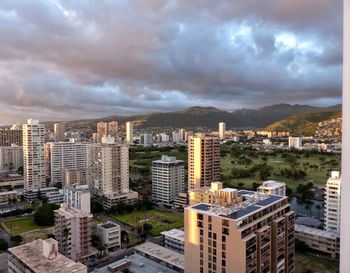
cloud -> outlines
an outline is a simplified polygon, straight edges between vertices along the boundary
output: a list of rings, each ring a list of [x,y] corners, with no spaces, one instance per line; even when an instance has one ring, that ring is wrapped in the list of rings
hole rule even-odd
[[[324,0],[268,0],[224,1],[196,0],[183,2],[178,0],[86,1],[33,1],[5,0],[0,2],[0,105],[0,123],[24,120],[30,116],[46,119],[70,119],[118,114],[128,114],[179,109],[194,105],[212,106],[232,110],[243,107],[255,108],[266,105],[283,102],[325,105],[340,101],[342,61],[341,40],[341,18],[342,9],[340,1]]]

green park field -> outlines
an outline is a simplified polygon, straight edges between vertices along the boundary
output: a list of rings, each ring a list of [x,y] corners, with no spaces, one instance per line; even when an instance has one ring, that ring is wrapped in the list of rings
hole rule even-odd
[[[46,227],[40,226],[34,223],[33,218],[32,216],[25,216],[27,217],[23,217],[15,219],[7,220],[2,222],[4,227],[9,234],[13,233],[13,235],[26,233],[27,232],[49,228],[50,227]]]

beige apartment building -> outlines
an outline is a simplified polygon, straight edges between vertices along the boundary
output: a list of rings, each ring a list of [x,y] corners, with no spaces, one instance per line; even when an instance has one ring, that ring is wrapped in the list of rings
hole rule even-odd
[[[294,213],[288,203],[287,197],[272,195],[268,196],[249,191],[240,190],[236,192],[238,202],[225,206],[202,203],[185,208],[185,273],[192,273],[290,273],[295,272],[294,265]]]
[[[108,136],[108,130],[109,132],[108,128],[109,130],[108,125],[108,123],[104,122],[101,122],[97,123],[97,142],[100,143],[101,143],[102,139],[102,137],[107,136]]]
[[[54,126],[54,138],[55,142],[61,142],[65,141],[65,124],[63,123],[55,123]]]
[[[188,140],[188,190],[196,189],[207,186],[210,186],[211,182],[220,180],[220,143],[219,138],[213,137],[208,137],[203,134],[198,134],[195,136],[190,136]]]
[[[22,146],[22,130],[16,129],[17,130],[7,129],[0,129],[0,147],[3,146],[10,146],[13,144],[15,144],[19,146]]]
[[[0,171],[18,170],[18,168],[23,166],[23,150],[22,146],[18,146],[15,144],[10,145],[12,146],[6,146],[0,147]]]
[[[58,248],[59,252],[76,262],[81,261],[83,262],[87,260],[92,256],[94,256],[96,251],[91,245],[91,228],[92,214],[87,213],[73,208],[67,203],[63,203],[59,209],[55,211],[55,238],[58,242]]]

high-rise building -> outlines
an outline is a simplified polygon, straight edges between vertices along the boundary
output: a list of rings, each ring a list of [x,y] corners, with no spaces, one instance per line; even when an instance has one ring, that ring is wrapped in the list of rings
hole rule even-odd
[[[350,0],[343,0],[343,18],[344,22],[343,31],[343,89],[342,112],[343,116],[342,125],[342,180],[345,182],[342,184],[341,195],[342,195],[341,204],[342,209],[341,214],[340,251],[340,273],[345,273],[349,272],[350,264],[350,232],[349,234],[350,226],[350,216],[349,212],[350,206],[350,170],[349,166],[350,158]]]
[[[133,123],[131,122],[126,122],[126,141],[127,143],[131,143],[132,145],[133,141]]]
[[[265,181],[262,185],[258,187],[258,192],[262,194],[273,195],[277,195],[286,196],[286,184],[283,182],[279,182],[270,180],[269,181]]]
[[[155,203],[162,204],[170,207],[180,192],[184,192],[184,161],[178,160],[174,157],[170,157],[163,155],[160,160],[156,160],[152,162],[152,199]]]
[[[40,124],[38,120],[29,119],[26,125],[25,123],[22,128],[23,132],[23,158],[24,180],[25,180],[24,187],[25,191],[29,192],[37,190],[46,186],[45,169],[44,147],[45,139],[45,128],[43,124]]]
[[[90,193],[89,188],[87,185],[75,185],[65,188],[63,188],[63,197],[64,203],[68,203],[72,208],[82,211],[89,214],[91,211]]]
[[[138,197],[137,193],[129,190],[129,155],[128,146],[123,144],[116,144],[113,137],[104,137],[101,144],[89,144],[87,149],[88,161],[88,167],[87,178],[90,189],[95,196],[104,197],[103,199],[107,202],[104,204],[106,208],[113,206],[119,202],[134,203]]]
[[[186,130],[182,128],[180,130],[179,128],[180,141],[183,142],[187,142],[187,137]]]
[[[0,147],[0,171],[18,170],[18,168],[23,167],[23,151],[22,146],[18,146],[14,144],[10,145],[12,146],[6,146]]]
[[[295,148],[293,149],[301,149],[302,147],[302,138],[300,137],[295,137],[289,136],[289,148],[291,149]]]
[[[114,121],[110,122],[109,121],[108,128],[108,134],[111,136],[116,138],[118,135],[118,122]]]
[[[45,165],[50,166],[50,170],[51,184],[53,185],[60,184],[64,184],[64,174],[65,170],[83,170],[87,168],[87,143],[62,142],[54,142],[46,144],[45,148],[51,150],[45,153],[50,155],[49,159],[50,163]]]
[[[55,142],[61,142],[65,141],[65,124],[63,123],[55,123],[54,126],[54,138]]]
[[[22,141],[23,143],[22,136],[22,130],[14,130],[4,129],[0,129],[0,146],[11,146],[11,144],[15,144],[19,146],[22,146]]]
[[[202,203],[185,208],[185,273],[209,272],[224,273],[267,272],[276,273],[283,272],[290,273],[294,272],[294,213],[289,205],[287,197],[273,195],[265,196],[249,191],[236,191],[237,197],[236,202],[226,206],[214,205]]]
[[[224,140],[225,138],[226,128],[226,124],[224,122],[220,122],[219,125],[219,136],[220,140]]]
[[[326,183],[325,198],[325,230],[329,232],[333,232],[338,234],[340,233],[341,213],[341,196],[340,198],[341,190],[341,181],[340,172],[334,171],[331,174],[331,176]]]
[[[172,134],[172,139],[173,143],[179,143],[180,141],[180,135],[179,131],[173,131]]]
[[[146,134],[148,133],[141,135],[140,141],[142,145],[147,146],[149,146],[153,144],[153,139],[152,134]]]
[[[66,169],[68,168],[64,169],[64,179],[63,186],[65,187],[69,187],[73,185],[83,185],[87,184],[87,170],[86,168],[78,169]]]
[[[109,131],[108,124],[109,123],[104,122],[100,122],[98,123],[97,124],[97,142],[100,143],[101,143],[102,139],[102,137],[107,136],[108,136]]]
[[[8,250],[8,273],[15,273],[30,272],[41,273],[52,272],[59,273],[87,273],[88,271],[86,266],[79,262],[77,263],[71,260],[58,252],[58,242],[51,238],[46,240],[38,239],[20,246],[13,247]]]
[[[58,251],[67,257],[68,257],[74,261],[85,261],[94,254],[93,249],[91,245],[91,228],[92,214],[87,213],[73,208],[67,203],[63,203],[59,209],[55,211],[55,238],[58,242]]]
[[[195,136],[190,136],[188,140],[188,189],[190,190],[195,189],[206,186],[210,186],[211,182],[216,181],[220,181],[220,142],[218,138],[214,137],[206,137],[205,134],[198,134]]]

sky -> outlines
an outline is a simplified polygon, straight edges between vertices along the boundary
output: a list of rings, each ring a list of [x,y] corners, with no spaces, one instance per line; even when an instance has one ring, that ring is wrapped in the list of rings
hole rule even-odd
[[[342,51],[342,0],[199,0],[80,0],[61,1],[57,0],[0,0],[0,124],[22,122],[31,117],[43,120],[65,120],[177,110],[193,106],[210,106],[229,111],[242,108],[256,108],[279,103],[306,104],[320,106],[326,106],[341,103]]]

